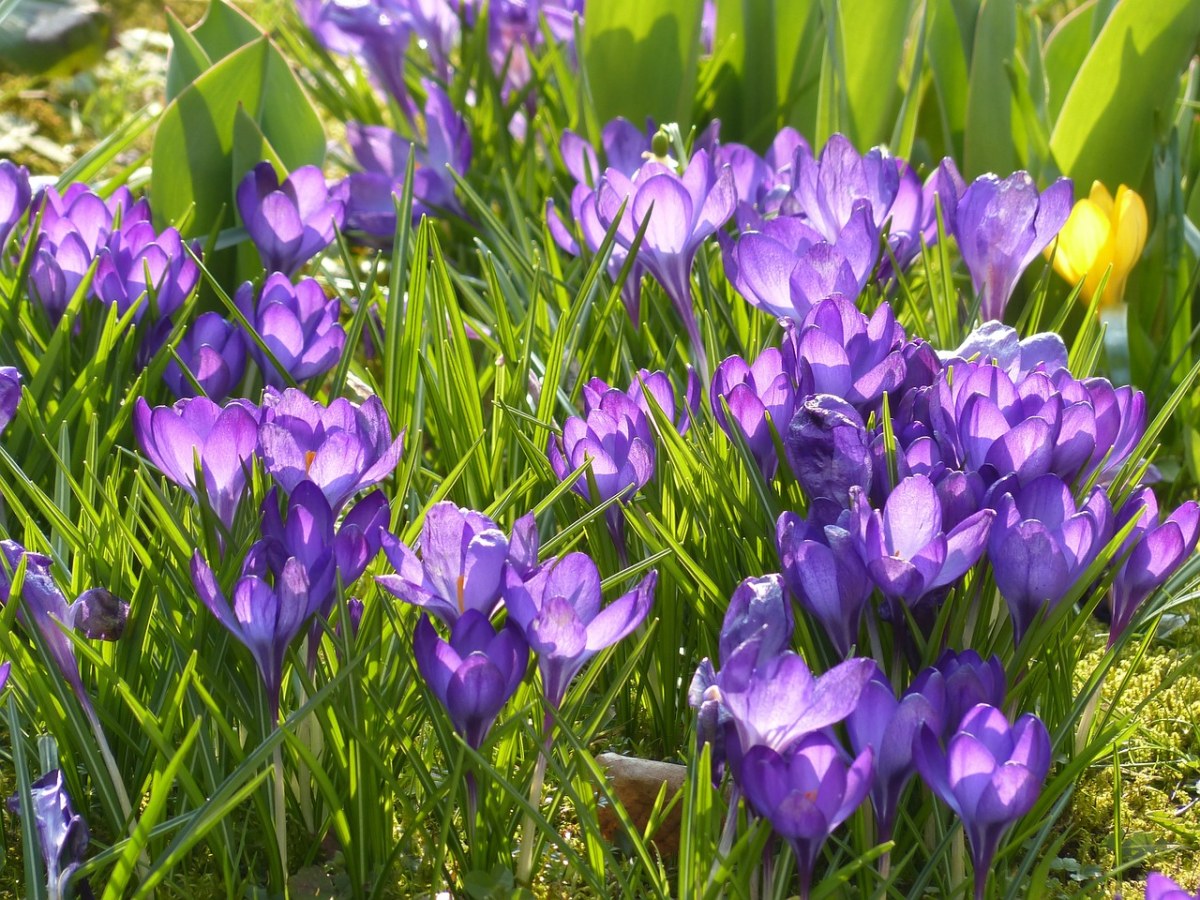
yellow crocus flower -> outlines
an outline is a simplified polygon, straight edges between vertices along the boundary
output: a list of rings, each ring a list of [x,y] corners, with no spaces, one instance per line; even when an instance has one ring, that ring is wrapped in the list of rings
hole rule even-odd
[[[1115,201],[1101,181],[1094,181],[1088,198],[1079,200],[1074,206],[1058,237],[1056,250],[1052,244],[1046,251],[1048,258],[1053,250],[1053,268],[1072,285],[1083,282],[1080,298],[1084,303],[1090,303],[1106,271],[1112,266],[1099,305],[1100,309],[1116,307],[1122,301],[1128,274],[1143,251],[1147,239],[1148,221],[1145,205],[1139,194],[1124,185],[1119,185]]]

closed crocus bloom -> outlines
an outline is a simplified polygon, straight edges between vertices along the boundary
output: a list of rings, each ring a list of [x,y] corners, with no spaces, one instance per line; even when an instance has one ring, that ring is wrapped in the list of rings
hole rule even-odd
[[[1053,258],[1054,269],[1072,286],[1082,281],[1080,300],[1086,304],[1091,302],[1106,273],[1108,277],[1099,302],[1100,308],[1113,308],[1122,301],[1128,275],[1144,249],[1148,230],[1147,211],[1140,195],[1122,184],[1118,188],[1115,200],[1103,183],[1094,181],[1089,197],[1077,201],[1059,235],[1057,244],[1046,248],[1046,255]]]
[[[218,402],[228,397],[244,376],[247,353],[244,335],[240,327],[228,321],[217,312],[207,312],[198,317],[189,327],[176,349],[179,359],[206,396]],[[163,373],[163,379],[176,396],[182,398],[196,396],[196,392],[177,360],[171,359]]]
[[[1145,900],[1199,900],[1200,892],[1194,893],[1189,892],[1175,881],[1157,872],[1151,872],[1147,878],[1145,888]]]
[[[336,297],[328,299],[316,279],[304,278],[294,285],[286,275],[275,273],[266,279],[256,301],[253,285],[247,281],[236,291],[235,303],[268,348],[276,361],[295,381],[300,382],[326,373],[336,365],[345,344],[346,333],[338,320],[340,302]],[[251,351],[268,385],[282,388],[285,382],[278,369],[257,344],[253,343]]]
[[[304,480],[312,481],[322,489],[336,515],[350,497],[388,477],[397,465],[402,451],[403,432],[393,440],[387,414],[379,397],[372,395],[360,405],[343,398],[335,398],[327,406],[310,398],[298,389],[276,390],[268,387],[263,396],[263,419],[258,435],[266,469],[288,493]]]
[[[600,578],[595,562],[584,553],[572,553],[545,565],[526,581],[512,569],[507,571],[504,601],[512,620],[520,626],[537,658],[547,703],[558,708],[565,697],[570,682],[586,662],[597,653],[624,638],[643,622],[651,606],[657,575],[653,570],[632,590],[602,609]]]
[[[847,531],[835,525],[820,526],[792,512],[784,512],[777,521],[776,538],[783,579],[804,610],[820,622],[834,647],[843,657],[857,641],[862,613],[872,590],[872,583]]]
[[[942,653],[934,665],[923,670],[914,678],[908,691],[918,692],[932,699],[939,698],[943,705],[943,728],[939,736],[945,741],[951,737],[970,708],[983,703],[1000,709],[1004,704],[1007,686],[1005,671],[1000,658],[995,655],[984,661],[976,651],[970,649],[960,652],[948,649]]]
[[[552,434],[547,450],[549,462],[556,476],[561,480],[590,460],[591,473],[575,481],[573,489],[583,497],[597,503],[619,496],[626,499],[649,481],[653,475],[655,460],[654,440],[648,420],[642,408],[624,392],[612,387],[597,395],[595,403],[589,401],[586,419],[571,417],[565,423],[561,437]],[[589,483],[595,483],[599,495],[592,498]]]
[[[331,190],[320,170],[314,166],[304,166],[294,171],[281,183],[271,162],[261,162],[244,177],[237,189],[236,198],[238,211],[267,271],[290,275],[333,241],[336,229],[343,225],[345,213],[345,189],[339,185]]]
[[[231,527],[246,485],[246,473],[258,448],[258,421],[251,407],[243,402],[232,402],[223,408],[207,398],[191,398],[178,401],[173,407],[151,407],[140,396],[135,403],[134,430],[139,444],[150,461],[171,480],[196,498],[195,461],[198,457],[208,501],[218,518],[227,528]]]
[[[934,793],[959,816],[968,838],[975,874],[975,899],[984,898],[989,870],[1003,834],[1033,807],[1040,793],[1051,763],[1051,748],[1047,727],[1035,716],[1026,714],[1011,725],[1000,709],[981,703],[968,712],[943,750],[933,728],[923,726],[914,743],[914,758],[918,771]]]
[[[738,429],[766,478],[773,477],[777,467],[777,457],[771,426],[786,435],[787,423],[791,420],[795,401],[795,386],[789,373],[785,371],[781,352],[776,348],[768,348],[750,365],[739,356],[731,356],[718,365],[709,389],[714,414],[720,427],[732,437],[734,427]],[[725,413],[724,405],[728,405],[729,415]]]
[[[1157,501],[1151,488],[1143,488],[1125,502],[1113,530],[1118,531],[1132,518],[1136,517],[1137,523],[1126,540],[1126,549],[1132,548],[1117,570],[1112,587],[1112,619],[1108,644],[1113,644],[1131,621],[1138,608],[1158,587],[1162,585],[1195,550],[1200,532],[1200,506],[1194,501],[1187,501],[1160,523]]]
[[[152,311],[151,320],[157,321],[170,316],[180,308],[199,281],[199,268],[185,247],[178,231],[169,227],[158,233],[150,222],[136,222],[128,225],[124,224],[112,233],[107,246],[98,253],[92,291],[101,302],[114,304],[121,315],[146,295],[146,300],[134,315],[136,321],[142,321],[148,310]]]
[[[11,366],[0,367],[0,434],[4,431],[15,416],[21,396],[21,377],[19,371]]]
[[[19,166],[8,160],[0,160],[0,249],[4,245],[12,229],[25,213],[30,205],[32,194],[28,170],[23,166]]]
[[[955,213],[954,235],[976,291],[980,296],[982,320],[1001,319],[1021,274],[1052,240],[1066,221],[1070,211],[1073,182],[1061,177],[1040,194],[1028,173],[1020,171],[1003,180],[991,174],[979,177],[967,187],[958,201]]]
[[[524,678],[529,655],[529,647],[517,626],[511,622],[497,632],[483,613],[472,609],[467,611],[452,625],[450,642],[442,640],[427,617],[422,616],[414,632],[413,647],[418,670],[448,714],[456,730],[471,747],[478,750],[500,711]]]
[[[423,608],[451,627],[468,609],[491,616],[499,602],[510,551],[508,538],[493,520],[479,512],[459,507],[450,502],[441,502],[430,508],[423,523],[419,546],[420,556],[389,533],[383,534],[383,549],[396,574],[376,576],[376,581],[393,596]]]
[[[735,590],[729,601],[719,638],[719,661],[727,661],[751,643],[755,646],[758,661],[763,661],[780,653],[790,645],[794,624],[791,607],[784,589],[784,583],[779,575],[772,574],[767,576],[746,578]]]
[[[83,897],[87,879],[81,879],[74,892],[69,891],[73,876],[86,857],[89,843],[89,829],[83,817],[75,811],[66,787],[62,770],[55,768],[30,784],[30,799],[47,880],[48,896],[63,897],[77,894]],[[7,799],[7,807],[13,815],[21,814],[20,796],[14,795]],[[85,895],[92,895],[89,887]]]
[[[800,882],[800,898],[807,898],[817,857],[830,834],[858,808],[871,788],[873,754],[870,748],[864,749],[851,763],[847,763],[843,748],[824,733],[815,733],[803,738],[781,754],[766,746],[757,746],[747,752],[741,767],[741,785],[749,804],[755,812],[769,821],[776,832],[789,843],[795,856]]]
[[[824,498],[835,501],[844,507],[848,505],[850,487],[866,487],[871,484],[873,467],[870,437],[856,409],[846,401],[830,394],[819,393],[811,395],[799,406],[783,434],[786,456],[795,476],[810,499]]]

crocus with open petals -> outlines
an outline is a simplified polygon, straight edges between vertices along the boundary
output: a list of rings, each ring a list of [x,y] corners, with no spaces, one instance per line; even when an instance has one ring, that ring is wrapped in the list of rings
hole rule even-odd
[[[1122,300],[1128,275],[1144,249],[1147,237],[1148,224],[1146,207],[1140,195],[1123,184],[1118,187],[1115,199],[1101,182],[1094,181],[1089,196],[1076,202],[1059,234],[1057,243],[1046,248],[1046,256],[1052,256],[1055,271],[1073,286],[1082,282],[1080,300],[1087,305],[1091,302],[1107,272],[1107,279],[1099,303],[1100,309],[1116,307]]]
[[[922,777],[936,795],[960,817],[968,838],[975,872],[975,899],[984,898],[989,870],[1003,834],[1033,807],[1040,793],[1051,763],[1051,747],[1047,728],[1037,716],[1026,714],[1012,724],[996,707],[980,704],[969,710],[944,750],[933,730],[927,724],[919,732],[914,745],[914,760]]]
[[[1193,894],[1172,879],[1157,872],[1152,872],[1147,876],[1145,888],[1145,900],[1200,900],[1200,890]]]
[[[546,564],[527,580],[511,569],[507,572],[504,599],[509,615],[522,629],[537,658],[546,701],[556,708],[561,706],[571,680],[591,657],[625,637],[643,622],[652,604],[657,573],[653,570],[633,589],[602,609],[600,578],[595,562],[585,554],[576,552]]]

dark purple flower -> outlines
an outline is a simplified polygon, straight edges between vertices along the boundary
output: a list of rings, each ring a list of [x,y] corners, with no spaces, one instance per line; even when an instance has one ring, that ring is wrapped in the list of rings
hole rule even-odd
[[[1042,608],[1055,608],[1107,543],[1113,532],[1113,514],[1107,495],[1099,488],[1094,489],[1085,504],[1077,508],[1069,486],[1051,473],[1033,480],[1027,485],[1006,491],[995,499],[996,516],[988,543],[988,554],[992,564],[997,587],[1008,603],[1014,626],[1014,639],[1019,642]]]
[[[246,344],[242,329],[215,312],[208,312],[201,315],[191,324],[175,349],[183,367],[173,358],[163,372],[163,379],[177,397],[184,398],[196,396],[192,383],[184,374],[184,367],[208,398],[220,402],[227,398],[242,380],[246,363]]]
[[[1157,872],[1151,872],[1147,877],[1145,887],[1145,900],[1197,900],[1200,896],[1200,891],[1194,894],[1189,892],[1173,880]]]
[[[301,481],[308,480],[320,487],[336,516],[350,496],[378,483],[390,475],[398,463],[402,450],[403,432],[393,440],[389,421],[380,399],[373,394],[359,406],[343,398],[336,398],[327,406],[311,399],[298,389],[276,390],[268,387],[263,396],[263,421],[257,432],[267,472],[273,475],[286,492],[291,492]]]
[[[872,750],[864,749],[851,763],[847,763],[843,748],[824,733],[815,733],[802,738],[782,754],[766,746],[756,746],[746,753],[741,766],[741,785],[749,805],[770,822],[773,828],[792,847],[800,880],[800,898],[807,900],[816,859],[829,835],[859,807],[872,784]]]
[[[498,606],[504,585],[506,567],[515,566],[521,578],[532,573],[529,555],[536,566],[536,530],[532,548],[526,546],[533,514],[529,514],[515,525],[511,542],[492,519],[478,512],[458,507],[452,502],[440,502],[429,510],[423,523],[420,542],[420,558],[402,542],[386,532],[382,537],[384,552],[397,574],[376,576],[376,581],[393,596],[423,608],[451,627],[467,610],[475,610],[490,618]]]
[[[469,608],[451,627],[451,637],[448,643],[440,638],[427,617],[422,616],[414,632],[413,647],[418,670],[449,715],[455,729],[473,749],[479,749],[500,711],[524,678],[529,656],[529,647],[519,628],[511,622],[497,632],[484,613]]]
[[[1126,539],[1124,550],[1129,550],[1129,554],[1117,569],[1112,588],[1112,617],[1109,640],[1110,646],[1128,626],[1139,607],[1157,588],[1163,584],[1194,551],[1200,534],[1200,505],[1195,501],[1186,501],[1159,524],[1159,508],[1152,489],[1144,487],[1127,500],[1117,518],[1114,530],[1118,532],[1134,517],[1138,522]]]
[[[935,485],[926,476],[914,475],[902,480],[890,494],[882,511],[870,509],[864,490],[856,487],[850,489],[853,532],[860,553],[873,580],[884,594],[913,606],[930,591],[951,584],[965,574],[984,552],[995,513],[989,508],[976,512],[948,531],[943,530],[942,504]]]
[[[395,198],[402,193],[410,154],[415,156],[412,215],[415,222],[421,217],[462,211],[455,194],[455,184],[451,171],[464,176],[471,165],[472,145],[465,119],[456,111],[448,96],[432,82],[426,81],[427,98],[424,110],[425,142],[416,143],[383,126],[368,126],[353,122],[347,123],[347,140],[362,171],[351,174],[347,179],[346,228],[363,234],[390,247],[397,229]]]
[[[238,187],[236,197],[238,211],[268,273],[281,272],[289,276],[334,241],[335,231],[343,226],[345,213],[344,189],[338,186],[331,190],[320,170],[314,166],[304,166],[294,171],[281,184],[272,163],[262,162],[244,177]]]
[[[969,185],[957,203],[954,222],[954,235],[980,301],[982,319],[1001,319],[1021,274],[1056,236],[1070,215],[1074,188],[1070,179],[1060,178],[1040,194],[1028,173],[1020,171],[1005,179],[989,174],[981,176]]]
[[[324,581],[318,584],[311,583],[303,560],[293,557],[289,558],[271,584],[265,576],[244,571],[233,587],[232,604],[227,600],[210,568],[197,550],[192,559],[191,571],[193,584],[200,598],[222,625],[251,652],[263,681],[273,722],[278,720],[284,658],[289,646],[318,608],[321,598],[328,588]],[[332,566],[327,566],[322,573],[321,579],[332,579]],[[255,554],[250,554],[248,561],[254,560]]]
[[[803,609],[819,621],[837,652],[845,658],[857,642],[861,615],[872,590],[872,583],[847,531],[835,525],[820,526],[814,522],[807,522],[796,513],[784,512],[777,521],[776,538],[784,581]]]
[[[597,503],[619,496],[625,499],[647,483],[653,475],[655,462],[654,440],[649,422],[641,406],[626,393],[614,388],[608,388],[589,401],[586,419],[571,417],[565,423],[561,437],[552,434],[547,451],[551,467],[560,481],[590,460],[590,472],[574,482],[573,489],[583,497]],[[588,482],[595,482],[598,496],[592,498]]]
[[[31,203],[32,195],[28,170],[23,166],[19,166],[7,159],[0,161],[0,251],[3,249],[13,228],[26,213]]]
[[[777,465],[777,455],[771,428],[786,434],[787,423],[791,420],[796,397],[791,374],[785,371],[782,354],[777,348],[767,348],[751,365],[739,356],[728,357],[717,366],[710,387],[710,397],[714,414],[720,427],[733,438],[733,427],[738,429],[766,478],[773,478]],[[728,406],[730,416],[726,415],[724,405]]]
[[[968,838],[975,872],[975,900],[984,898],[989,870],[1003,834],[1015,822],[1031,810],[1040,793],[1051,762],[1051,745],[1046,727],[1037,717],[1027,713],[1011,725],[1002,712],[983,703],[968,712],[943,750],[933,730],[926,725],[919,730],[914,747],[914,760],[922,777],[934,793],[960,817]]]
[[[14,418],[21,398],[21,376],[17,368],[7,367],[0,367],[0,434],[4,431]]]
[[[810,394],[797,408],[783,435],[788,462],[809,499],[827,498],[845,507],[849,505],[849,489],[854,486],[865,487],[871,485],[873,466],[870,436],[857,410],[846,401],[829,393]]]
[[[30,796],[34,817],[34,823],[46,872],[49,897],[67,897],[72,877],[86,856],[89,843],[89,830],[83,817],[75,812],[64,782],[62,770],[55,768],[30,784]],[[20,796],[14,795],[7,799],[7,809],[16,816],[21,810]],[[79,896],[85,895],[77,889]],[[89,888],[86,895],[91,896]]]
[[[938,736],[945,742],[951,737],[964,717],[971,708],[981,703],[1000,708],[1004,706],[1007,685],[1003,664],[998,656],[993,655],[985,662],[974,649],[958,652],[948,649],[943,652],[934,665],[921,671],[914,679],[908,691],[922,694],[930,699],[941,698],[944,705],[942,718],[943,726]]]
[[[306,278],[294,285],[287,276],[276,272],[266,279],[256,301],[254,286],[246,281],[236,292],[234,302],[269,349],[276,362],[298,383],[326,373],[335,366],[343,351],[347,334],[338,319],[341,302],[335,297],[328,299],[316,279]],[[283,388],[285,381],[278,369],[256,343],[251,343],[251,351],[268,385]]]
[[[910,687],[898,700],[886,675],[878,670],[864,688],[857,705],[846,722],[851,745],[857,754],[869,748],[874,754],[874,778],[870,792],[875,811],[879,842],[891,840],[901,794],[916,770],[913,763],[913,742],[922,725],[928,724],[937,735],[942,732],[944,691],[936,689],[923,692]]]
[[[87,590],[78,596],[68,609],[64,624],[91,639],[115,641],[122,637],[128,618],[130,604],[105,588],[95,587]]]
[[[690,275],[695,256],[702,243],[732,216],[737,199],[731,172],[727,167],[716,171],[708,154],[702,150],[694,155],[681,175],[655,160],[648,162],[631,178],[613,169],[607,170],[597,189],[597,209],[601,224],[609,228],[617,219],[623,203],[628,204],[616,231],[617,240],[626,248],[631,248],[639,228],[648,220],[638,258],[662,285],[683,321],[694,354],[703,364],[704,346],[692,304]]]
[[[1083,469],[1083,475],[1088,476],[1100,469],[1100,483],[1108,483],[1125,462],[1130,458],[1145,433],[1146,427],[1146,406],[1144,393],[1129,386],[1114,387],[1107,379],[1096,377],[1077,380],[1064,368],[1050,375],[1051,386],[1073,402],[1088,407],[1084,422],[1094,435],[1094,449]]]
[[[643,622],[652,604],[657,573],[653,570],[632,590],[602,609],[600,579],[596,564],[584,553],[571,553],[545,565],[526,581],[510,568],[507,573],[504,600],[510,616],[521,628],[537,658],[547,703],[557,708],[561,705],[571,680],[591,657],[625,637]]]
[[[250,405],[242,401],[231,402],[223,408],[207,398],[191,398],[178,401],[171,407],[152,407],[140,396],[135,403],[134,429],[139,445],[151,462],[172,481],[197,499],[195,476],[197,459],[202,473],[208,503],[226,528],[231,528],[246,485],[247,471],[258,448],[258,420]]]

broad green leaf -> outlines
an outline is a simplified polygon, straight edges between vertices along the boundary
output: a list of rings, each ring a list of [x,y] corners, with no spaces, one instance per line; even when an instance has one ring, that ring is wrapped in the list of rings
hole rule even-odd
[[[1200,0],[1164,0],[1152,3],[1121,0],[1106,22],[1066,96],[1049,145],[1060,170],[1084,186],[1098,179],[1113,188],[1120,184],[1141,185],[1160,124],[1172,113],[1181,73],[1191,56],[1200,32]]]
[[[677,121],[686,134],[690,123],[698,57],[702,0],[607,0],[590,6],[583,26],[581,58],[587,74],[598,119],[603,123],[621,114],[637,123],[651,116],[658,122]]]
[[[816,0],[776,0],[776,5],[784,10],[782,15],[777,11],[775,18],[775,46],[777,89],[777,99],[780,104],[784,123],[793,125],[806,135],[813,133],[812,123],[815,115],[817,85],[819,76],[821,55],[819,51],[822,32],[820,25],[819,4]]]
[[[1006,175],[1014,170],[1016,161],[1012,130],[1012,89],[1006,66],[1016,58],[1016,11],[1012,0],[984,0],[979,9],[972,54],[967,101],[963,159],[963,173],[968,179],[989,171]]]
[[[216,62],[233,52],[261,37],[264,33],[261,27],[243,11],[221,0],[212,0],[204,18],[190,31],[212,61]]]
[[[223,208],[231,205],[234,190],[233,151],[235,124],[239,108],[255,122],[288,170],[323,161],[324,137],[319,119],[283,57],[264,36],[215,64],[171,102],[163,114],[154,142],[151,187],[155,212],[162,224],[179,221],[192,210],[188,235],[208,235],[214,228]]]
[[[212,60],[199,42],[171,10],[166,10],[168,32],[172,41],[172,47],[168,56],[166,82],[166,96],[168,101],[174,99],[183,89],[194,81],[212,65]]]
[[[725,3],[718,8],[714,45],[724,48],[716,83],[717,96],[713,103],[714,114],[737,140],[752,140],[751,134],[765,122],[775,125],[780,98],[777,92],[776,54],[761,50],[774,42],[776,19],[774,3],[749,4],[741,3]]]
[[[938,101],[944,138],[945,152],[957,159],[963,159],[962,145],[966,123],[969,47],[962,42],[956,14],[951,0],[930,0],[930,17],[928,41],[928,54]]]
[[[1044,65],[1049,90],[1047,113],[1049,121],[1056,121],[1061,111],[1063,102],[1092,45],[1091,18],[1097,0],[1087,0],[1063,18],[1049,35],[1044,48]]]
[[[870,0],[841,0],[837,7],[842,33],[843,60],[842,87],[846,96],[853,142],[861,149],[887,140],[891,133],[899,100],[899,75],[913,0],[896,0],[883,4]]]

